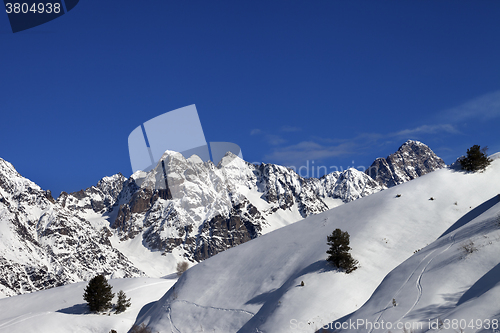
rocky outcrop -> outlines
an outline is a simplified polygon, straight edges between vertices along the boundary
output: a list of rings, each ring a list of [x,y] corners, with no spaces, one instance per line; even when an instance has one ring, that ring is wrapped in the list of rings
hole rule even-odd
[[[5,295],[12,295],[39,290],[79,281],[87,280],[100,273],[110,276],[119,272],[119,276],[132,277],[144,275],[141,271],[134,267],[126,257],[112,246],[109,240],[111,229],[104,224],[92,223],[87,211],[86,218],[82,216],[82,210],[89,202],[84,195],[80,199],[66,194],[57,202],[37,185],[18,174],[11,164],[0,158],[0,221],[2,229],[0,236],[0,292]]]
[[[382,186],[391,187],[408,181],[424,175],[428,173],[446,166],[443,160],[436,155],[428,146],[418,141],[409,140],[402,145],[394,154],[390,155],[386,158],[377,158],[366,172],[371,177]]]
[[[383,190],[385,186],[379,184],[362,172],[354,168],[350,168],[342,172],[336,171],[319,178],[320,183],[319,187],[322,197],[330,197],[340,199],[346,203],[360,198],[377,192]]]
[[[302,177],[289,168],[271,164],[252,165],[229,152],[216,167],[212,162],[203,162],[196,156],[186,159],[179,153],[167,151],[155,168],[148,172],[139,171],[127,179],[121,174],[103,178],[95,186],[70,194],[63,192],[55,201],[51,195],[17,173],[12,165],[0,158],[0,224],[3,228],[0,234],[0,293],[11,295],[48,288],[68,283],[87,280],[100,273],[108,276],[131,277],[145,275],[114,245],[132,242],[169,257],[166,261],[187,260],[199,262],[225,250],[248,241],[277,228],[314,214],[326,211],[331,198],[347,203],[417,177],[445,165],[426,145],[410,140],[394,154],[385,159],[377,159],[372,166],[377,172],[372,180],[369,174],[353,169],[328,174],[319,179]]]
[[[109,177],[105,177],[100,180],[96,186],[91,186],[90,188],[69,194],[63,191],[57,200],[58,204],[69,209],[74,210],[83,211],[87,209],[91,209],[97,213],[105,213],[110,207],[114,205],[123,189],[123,185],[127,179],[120,173]]]

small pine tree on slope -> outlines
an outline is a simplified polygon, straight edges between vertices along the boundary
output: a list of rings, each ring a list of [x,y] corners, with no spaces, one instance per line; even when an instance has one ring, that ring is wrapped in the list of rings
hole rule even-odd
[[[112,306],[111,302],[114,296],[114,293],[112,293],[112,286],[108,284],[106,278],[102,274],[97,276],[90,280],[86,288],[83,296],[89,307],[91,312],[101,312],[111,308]]]
[[[327,236],[327,244],[331,247],[327,250],[327,254],[329,254],[327,261],[331,263],[338,268],[345,269],[345,273],[349,273],[353,271],[357,268],[358,261],[352,258],[351,254],[348,252],[352,249],[349,246],[349,236],[348,232],[344,232],[337,228],[332,233],[330,236]]]
[[[127,308],[131,306],[131,301],[130,297],[129,299],[126,298],[126,294],[121,290],[120,290],[117,295],[116,313],[120,313],[125,311]]]
[[[467,150],[467,157],[462,157],[459,161],[461,165],[464,170],[474,172],[478,171],[483,170],[490,164],[492,160],[487,156],[487,152],[488,148],[484,147],[482,150],[479,145],[475,145],[468,149]]]

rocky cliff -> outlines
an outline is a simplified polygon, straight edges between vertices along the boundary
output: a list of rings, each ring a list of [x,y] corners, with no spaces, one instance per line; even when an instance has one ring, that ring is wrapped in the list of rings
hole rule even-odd
[[[445,165],[427,146],[415,141],[408,141],[394,154],[385,159],[377,159],[372,166],[378,172],[374,175],[354,169],[328,174],[319,179],[301,177],[292,170],[279,165],[267,164],[253,165],[228,152],[217,166],[210,162],[203,162],[195,156],[186,159],[179,153],[167,151],[154,169],[148,172],[137,172],[128,179],[119,174],[101,179],[95,186],[73,193],[62,193],[55,201],[51,194],[17,173],[12,164],[0,159],[0,294],[13,295],[89,279],[99,273],[116,277],[130,277],[153,274],[149,267],[164,267],[154,272],[174,272],[176,262],[183,260],[198,262],[225,250],[308,216],[323,212],[339,204],[349,202],[412,179]]]
[[[409,140],[402,145],[395,153],[390,155],[386,158],[377,158],[366,172],[370,176],[381,186],[390,187],[403,183],[421,176],[438,169],[445,167],[446,165],[443,160],[436,155],[429,147],[419,141]]]

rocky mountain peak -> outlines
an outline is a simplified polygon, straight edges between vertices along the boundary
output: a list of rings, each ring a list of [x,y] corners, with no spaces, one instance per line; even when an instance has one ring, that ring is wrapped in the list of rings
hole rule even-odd
[[[320,178],[303,178],[292,169],[273,164],[251,164],[228,152],[216,166],[210,161],[204,162],[194,155],[186,159],[178,152],[166,151],[156,166],[148,172],[138,171],[127,179],[120,174],[102,178],[96,185],[70,194],[63,192],[56,201],[36,184],[18,174],[11,164],[0,158],[0,222],[8,226],[8,232],[0,236],[0,293],[12,295],[88,279],[95,273],[103,273],[109,276],[132,277],[146,274],[137,267],[143,267],[143,258],[134,255],[129,258],[120,249],[139,244],[142,251],[156,252],[166,259],[164,263],[153,263],[171,272],[179,260],[201,261],[222,251],[309,216],[323,212],[342,203],[347,203],[424,174],[444,166],[444,162],[425,145],[417,141],[408,141],[389,157],[377,159],[372,166],[377,172],[375,177],[353,168],[328,174]],[[23,253],[23,259],[19,260],[18,253]]]
[[[421,176],[438,169],[445,167],[446,165],[443,160],[436,155],[429,147],[421,142],[413,140],[409,140],[401,145],[397,151],[386,158],[377,158],[365,173],[383,186],[390,187],[403,183]]]

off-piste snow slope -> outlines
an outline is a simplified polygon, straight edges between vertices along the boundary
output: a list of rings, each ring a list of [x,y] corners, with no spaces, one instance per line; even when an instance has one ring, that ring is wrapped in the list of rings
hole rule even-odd
[[[88,280],[98,274],[105,274],[107,278],[126,278],[144,276],[158,278],[175,272],[176,263],[187,260],[194,264],[225,250],[307,217],[418,177],[445,166],[445,162],[423,143],[409,139],[394,153],[385,158],[377,158],[366,173],[353,168],[332,172],[320,178],[305,178],[290,168],[272,164],[251,164],[228,152],[216,167],[211,161],[203,162],[194,155],[187,159],[177,152],[167,151],[154,169],[147,173],[139,171],[127,179],[120,174],[102,178],[95,186],[73,193],[62,192],[55,201],[52,195],[18,173],[12,164],[0,158],[0,298]]]
[[[498,232],[491,224],[498,210],[498,204],[458,229],[451,231],[450,227],[468,220],[494,201],[500,190],[500,161],[497,157],[485,172],[472,174],[445,168],[411,181],[310,217],[223,252],[189,269],[159,301],[138,317],[136,323],[146,323],[154,332],[313,332],[361,308],[352,317],[376,320],[417,319],[443,313],[443,319],[461,315],[475,318],[481,304],[487,304],[488,309],[482,317],[500,313],[500,303],[488,299],[497,280],[494,273],[498,263]],[[359,268],[349,275],[328,265],[326,261],[326,238],[336,227],[350,234],[353,257],[359,261]],[[471,238],[478,250],[466,256],[461,245]],[[377,290],[384,277],[401,263],[400,267],[389,275]],[[398,305],[391,309],[393,297]],[[474,313],[467,307],[474,303]]]
[[[113,286],[113,294],[122,289],[131,300],[131,306],[124,312],[117,314],[113,312],[102,314],[90,313],[88,307],[83,299],[83,295],[87,282],[76,283],[37,292],[0,299],[0,333],[109,333],[112,329],[119,333],[125,333],[130,329],[139,313],[144,306],[158,299],[158,295],[167,291],[176,281],[175,277],[168,279],[157,279],[141,277],[137,278],[109,279],[109,283]],[[116,294],[113,302],[116,303],[117,299]]]
[[[324,331],[347,332],[401,332],[405,329],[410,332],[500,332],[500,194],[490,193],[489,188],[500,189],[498,179],[492,178],[492,184],[483,188],[489,194],[490,198],[471,210],[448,229],[436,240],[411,257],[389,273],[366,304],[356,312],[324,327]],[[489,169],[485,174],[475,175],[465,175],[471,179],[477,179],[481,177],[489,177],[495,171]],[[472,188],[468,191],[471,196],[480,195]],[[493,167],[498,169],[498,159]]]

